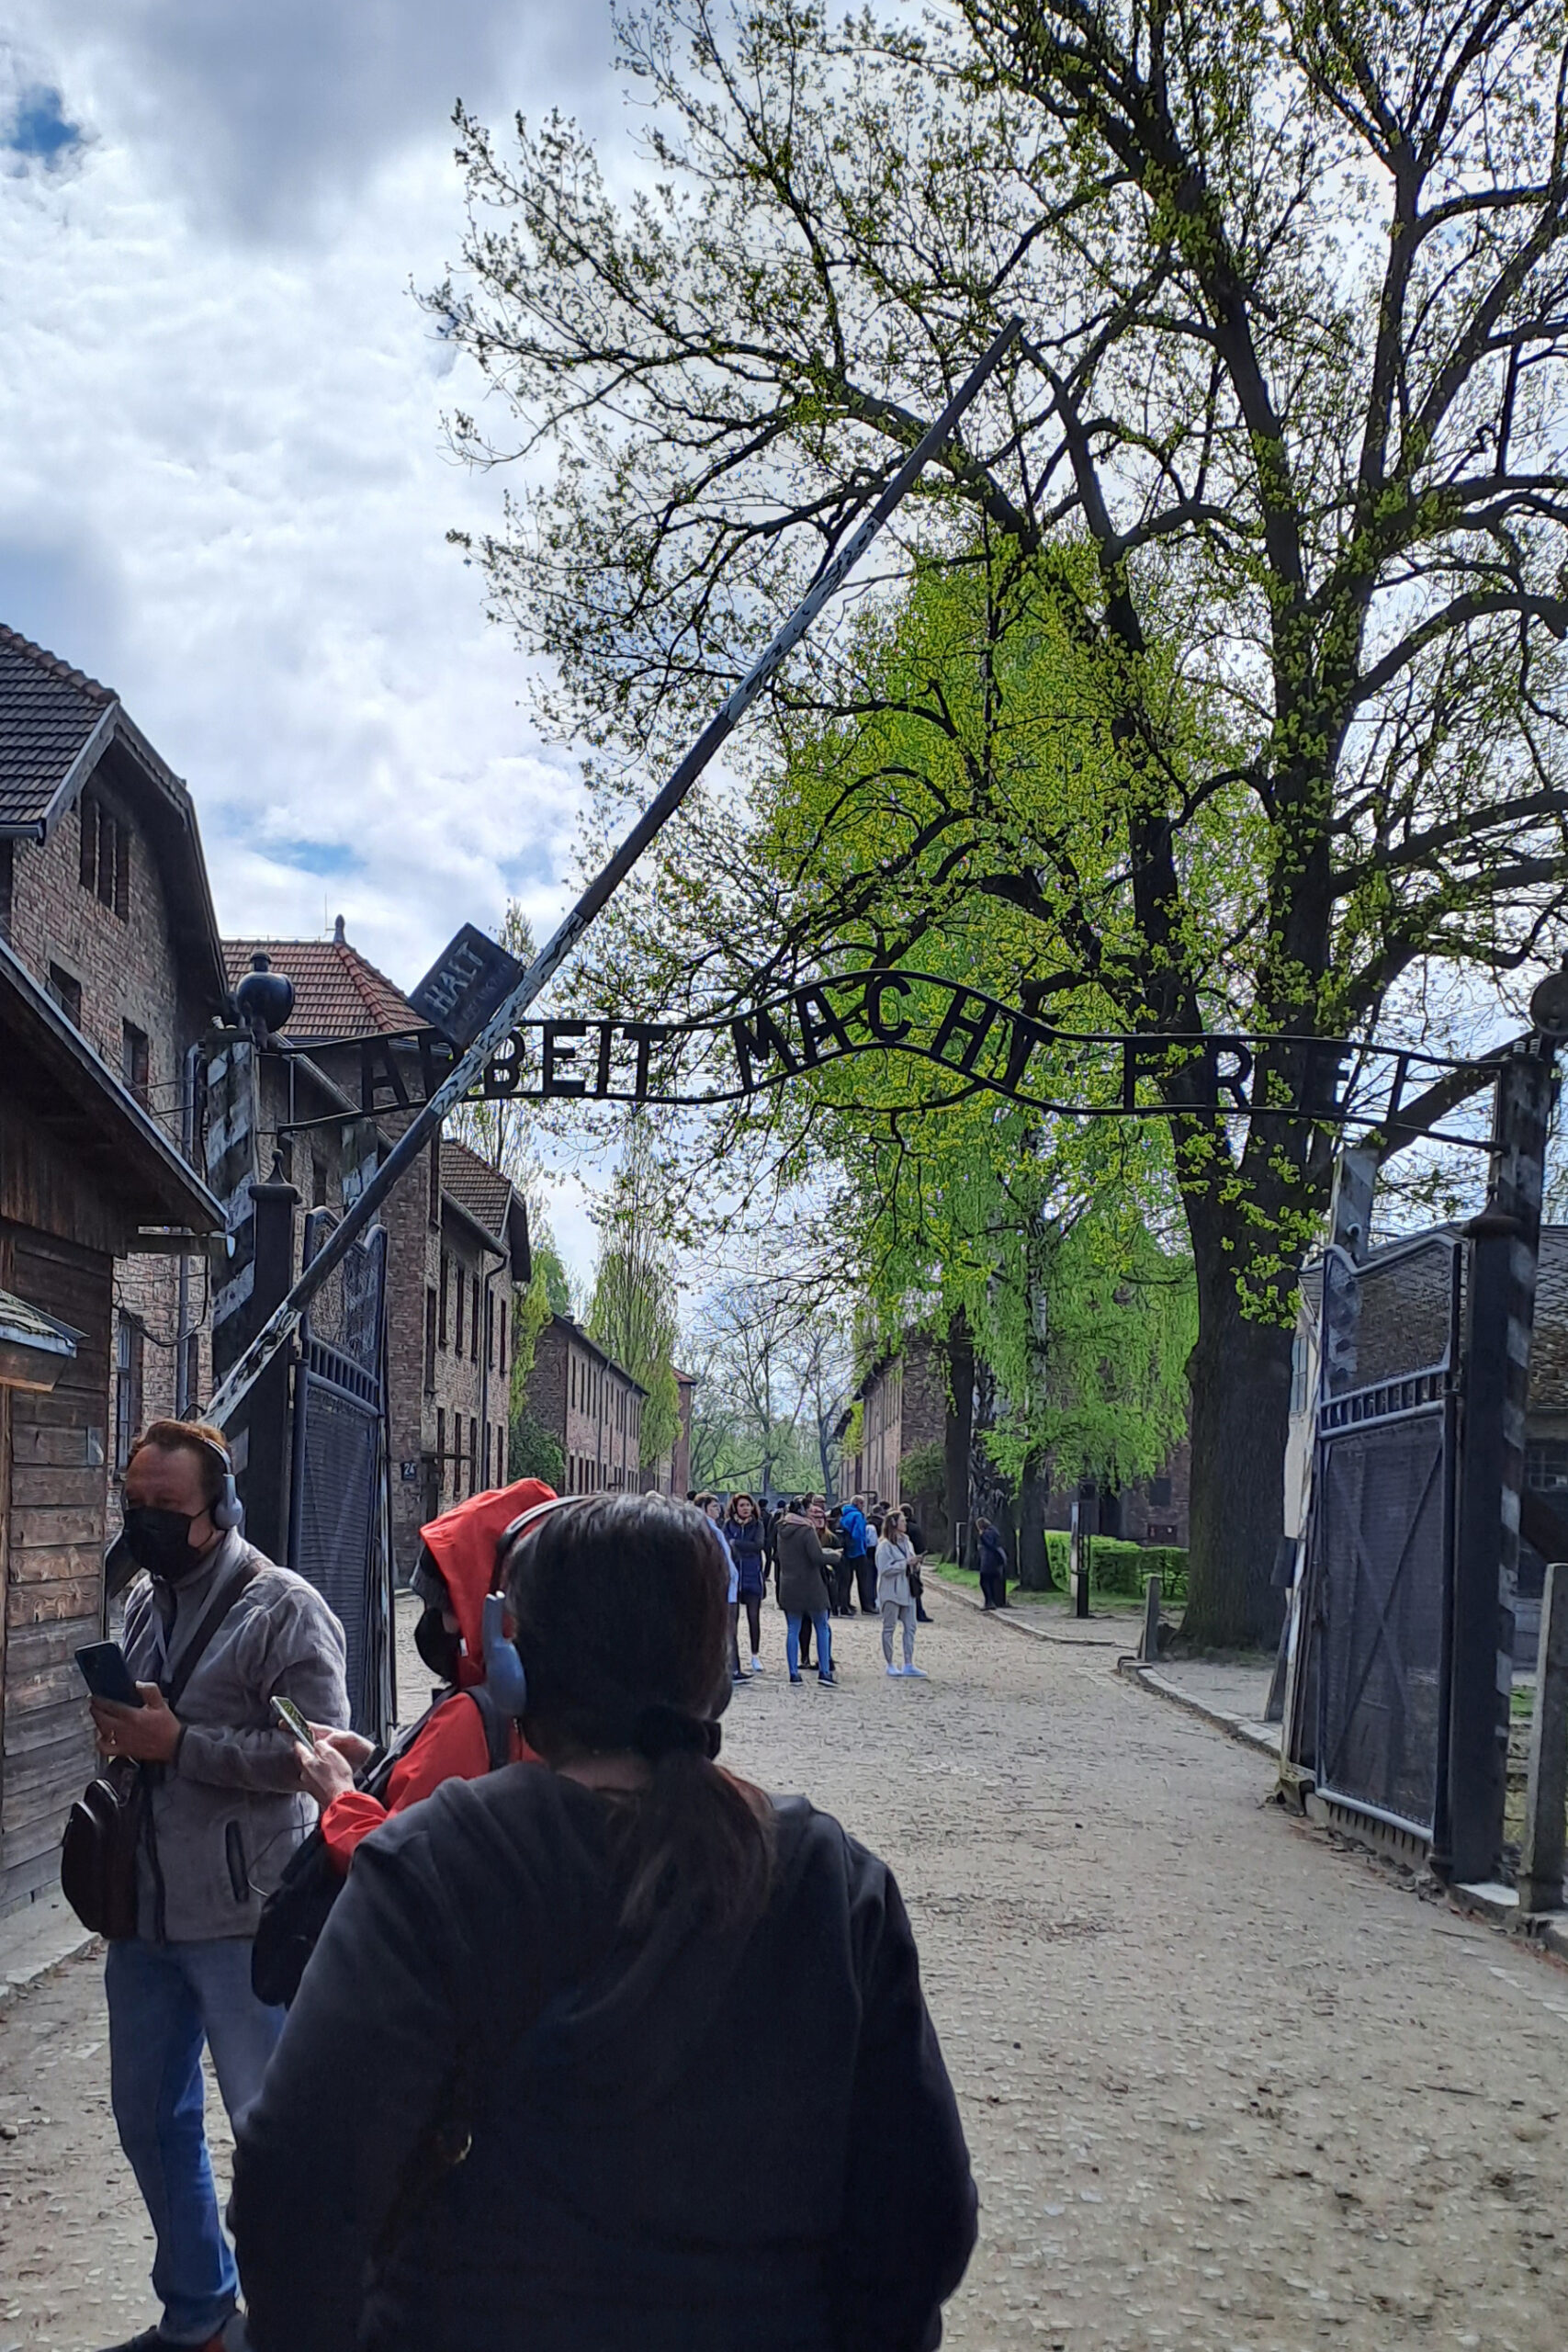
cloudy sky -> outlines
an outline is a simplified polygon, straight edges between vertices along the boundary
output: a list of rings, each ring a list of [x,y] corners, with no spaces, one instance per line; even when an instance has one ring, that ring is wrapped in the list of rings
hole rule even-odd
[[[197,797],[221,926],[229,932],[317,934],[342,910],[352,940],[407,985],[463,919],[491,923],[514,891],[539,926],[559,910],[575,814],[572,764],[537,737],[525,705],[521,656],[482,616],[479,578],[445,541],[448,528],[494,516],[502,487],[455,468],[440,433],[443,406],[470,397],[410,295],[456,260],[463,217],[448,116],[458,96],[491,119],[562,106],[618,147],[623,118],[611,67],[607,0],[565,10],[538,0],[7,0],[0,41],[0,617],[107,682]],[[571,1258],[588,1252],[580,1204],[565,1197],[557,1221]]]

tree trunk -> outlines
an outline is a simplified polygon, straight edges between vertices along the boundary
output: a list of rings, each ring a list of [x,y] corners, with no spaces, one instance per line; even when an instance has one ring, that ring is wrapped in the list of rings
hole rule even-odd
[[[954,1558],[967,1558],[973,1550],[970,1502],[970,1460],[973,1434],[975,1363],[974,1341],[962,1308],[950,1317],[944,1347],[948,1378],[948,1403],[944,1427],[944,1482],[950,1547]]]
[[[1234,1258],[1217,1248],[1198,1248],[1199,1337],[1188,1363],[1191,1399],[1191,1456],[1189,1596],[1182,1633],[1183,1646],[1206,1648],[1273,1647],[1277,1643],[1282,1599],[1270,1581],[1283,1522],[1283,1468],[1289,1414],[1292,1329],[1244,1317],[1236,1293]]]
[[[1016,1566],[1019,1583],[1024,1589],[1052,1589],[1053,1583],[1044,1533],[1044,1522],[1049,1487],[1040,1456],[1031,1455],[1017,1498],[1018,1545]]]

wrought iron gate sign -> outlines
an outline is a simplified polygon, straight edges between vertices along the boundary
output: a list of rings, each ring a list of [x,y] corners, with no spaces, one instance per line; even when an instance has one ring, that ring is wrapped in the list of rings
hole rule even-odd
[[[1067,1030],[970,987],[917,971],[876,967],[815,980],[728,1018],[671,1022],[599,1017],[522,1022],[487,1066],[475,1095],[481,1100],[587,1100],[697,1108],[738,1102],[802,1074],[866,1053],[899,1053],[945,1072],[960,1094],[985,1090],[1042,1112],[1092,1117],[1161,1117],[1184,1105],[1229,1116],[1277,1115],[1391,1129],[1415,1091],[1459,1070],[1490,1074],[1487,1059],[1461,1060],[1373,1042],[1243,1033],[1095,1033]],[[434,1029],[324,1042],[359,1051],[361,1108],[367,1116],[420,1107],[435,1091],[458,1058],[449,1042]],[[1427,1127],[1431,1139],[1485,1149],[1484,1138]]]

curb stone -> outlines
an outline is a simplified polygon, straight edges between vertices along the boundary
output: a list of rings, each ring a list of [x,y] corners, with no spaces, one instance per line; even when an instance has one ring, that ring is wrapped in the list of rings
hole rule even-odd
[[[936,1570],[929,1571],[932,1584],[944,1597],[953,1599],[976,1614],[990,1614],[996,1623],[1017,1634],[1055,1645],[1084,1651],[1111,1651],[1112,1642],[1087,1639],[1056,1632],[1031,1622],[1024,1610],[1010,1603],[1006,1609],[987,1611],[978,1596],[942,1578]]]
[[[29,1987],[96,1946],[99,1939],[81,1925],[60,1894],[53,1894],[0,1917],[0,2010]]]
[[[1278,1764],[1281,1749],[1278,1731],[1267,1731],[1247,1720],[1212,1706],[1186,1691],[1156,1669],[1130,1656],[1118,1659],[1118,1672],[1125,1679],[1138,1684],[1170,1703],[1180,1707]]]

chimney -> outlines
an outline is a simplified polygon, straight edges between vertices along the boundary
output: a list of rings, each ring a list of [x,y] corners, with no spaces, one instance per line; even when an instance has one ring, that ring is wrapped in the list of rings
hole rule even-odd
[[[333,932],[333,944],[340,947],[345,945],[345,927],[344,915],[340,912],[335,919]]]

